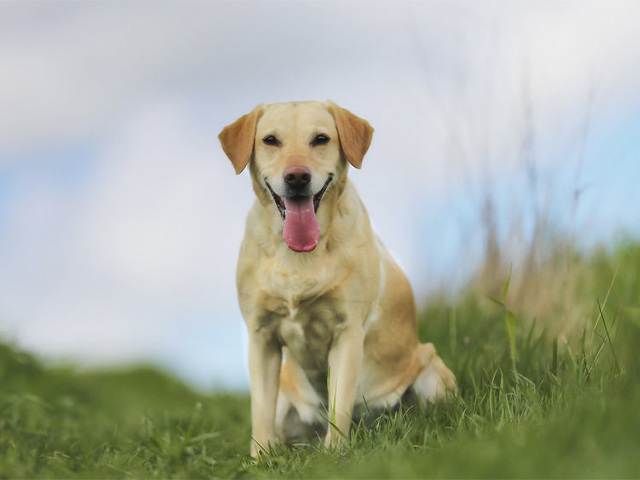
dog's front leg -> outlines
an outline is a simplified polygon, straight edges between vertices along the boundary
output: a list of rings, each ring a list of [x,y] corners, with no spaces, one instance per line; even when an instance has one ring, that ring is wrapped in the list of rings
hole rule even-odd
[[[326,446],[344,443],[349,433],[363,353],[364,331],[359,327],[348,327],[340,333],[329,353],[329,367],[328,412],[330,423],[325,440]]]
[[[275,439],[275,423],[276,405],[279,386],[280,371],[282,359],[282,352],[281,347],[274,339],[267,337],[259,331],[250,334],[249,345],[249,364],[251,391],[252,437],[251,453],[253,457],[257,457],[260,451],[268,451],[270,445]]]

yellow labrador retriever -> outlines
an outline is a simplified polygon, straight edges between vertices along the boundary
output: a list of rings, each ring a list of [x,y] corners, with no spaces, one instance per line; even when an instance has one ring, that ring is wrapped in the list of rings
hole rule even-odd
[[[408,390],[424,401],[433,401],[455,391],[455,378],[431,345],[418,343],[415,301],[408,280],[372,230],[366,210],[347,175],[349,165],[360,168],[374,132],[368,122],[330,102],[294,102],[259,106],[222,130],[219,138],[238,175],[248,164],[257,200],[249,212],[237,270],[237,284],[240,307],[248,330],[252,420],[252,453],[254,457],[278,440],[293,441],[309,431],[326,432],[325,445],[342,443],[349,431],[353,413],[365,404],[367,411],[393,406]]]

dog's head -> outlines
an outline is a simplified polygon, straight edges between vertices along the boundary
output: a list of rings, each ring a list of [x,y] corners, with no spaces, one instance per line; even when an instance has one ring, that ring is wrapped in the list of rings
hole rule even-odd
[[[320,234],[320,225],[316,215],[324,198],[332,194],[339,195],[344,187],[348,163],[359,169],[371,141],[373,129],[367,122],[348,111],[330,102],[291,102],[257,106],[254,110],[223,129],[219,136],[223,148],[239,175],[249,163],[256,194],[262,203],[283,218],[283,238],[291,249],[297,252],[309,252],[316,248]]]

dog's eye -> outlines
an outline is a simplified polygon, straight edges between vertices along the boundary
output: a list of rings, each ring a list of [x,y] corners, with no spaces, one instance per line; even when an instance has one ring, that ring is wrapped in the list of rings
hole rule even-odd
[[[276,137],[272,135],[268,135],[262,140],[264,144],[274,146],[278,146],[280,143]]]
[[[323,145],[327,144],[330,140],[330,139],[327,135],[321,134],[319,134],[312,140],[311,144],[312,146]]]

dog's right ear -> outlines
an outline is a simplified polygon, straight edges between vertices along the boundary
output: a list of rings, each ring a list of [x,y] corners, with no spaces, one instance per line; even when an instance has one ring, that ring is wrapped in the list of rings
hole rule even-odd
[[[348,161],[356,168],[361,168],[364,156],[369,148],[374,130],[368,122],[334,103],[330,101],[327,102],[328,110],[334,118],[341,146]]]
[[[231,161],[235,169],[236,174],[240,174],[247,165],[252,157],[257,123],[263,112],[263,108],[261,104],[251,112],[241,117],[233,123],[225,127],[218,136],[224,151]]]

